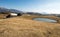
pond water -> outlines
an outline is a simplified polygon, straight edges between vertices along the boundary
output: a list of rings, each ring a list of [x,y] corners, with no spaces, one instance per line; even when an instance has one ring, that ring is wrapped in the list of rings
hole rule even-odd
[[[56,20],[45,18],[34,18],[33,20],[39,21],[50,22],[58,22]]]

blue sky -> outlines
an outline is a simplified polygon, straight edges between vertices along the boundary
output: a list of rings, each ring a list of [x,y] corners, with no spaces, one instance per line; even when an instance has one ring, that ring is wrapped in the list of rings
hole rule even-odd
[[[15,9],[24,11],[35,12],[45,12],[51,14],[60,14],[60,0],[0,0],[0,7],[10,8],[8,9],[12,8],[10,9]]]

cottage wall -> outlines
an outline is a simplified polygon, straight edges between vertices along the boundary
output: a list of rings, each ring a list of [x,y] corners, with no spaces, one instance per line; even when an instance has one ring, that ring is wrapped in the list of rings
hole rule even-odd
[[[17,16],[17,14],[15,13],[10,13],[11,16]]]

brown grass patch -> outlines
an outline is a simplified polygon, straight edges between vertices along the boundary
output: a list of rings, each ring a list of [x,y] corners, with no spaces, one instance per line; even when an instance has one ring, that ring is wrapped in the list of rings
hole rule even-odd
[[[35,18],[45,18],[52,19],[57,21],[57,23],[60,23],[60,18],[59,18],[55,16],[44,16],[40,15],[42,16],[34,15],[30,15],[29,17],[26,13],[26,15],[23,15],[18,18],[22,18],[29,19],[31,20]]]
[[[53,23],[41,22],[30,20],[18,17],[13,18],[3,19],[1,19],[0,24],[0,37],[60,37],[60,24],[56,23]]]
[[[7,15],[8,16],[10,14],[0,14],[0,19],[5,19]]]

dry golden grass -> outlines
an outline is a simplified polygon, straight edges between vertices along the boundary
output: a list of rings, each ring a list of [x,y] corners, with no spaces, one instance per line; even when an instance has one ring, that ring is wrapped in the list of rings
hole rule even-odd
[[[35,21],[23,18],[17,17],[13,17],[15,18],[2,19],[0,19],[0,37],[60,37],[60,24],[56,23],[51,23],[43,22]]]
[[[57,21],[57,23],[60,23],[60,18],[59,18],[55,16],[44,16],[40,15],[42,16],[34,15],[30,15],[30,16],[26,14],[26,15],[21,16],[18,18],[23,18],[33,20],[31,19],[38,18],[47,18],[52,19]]]
[[[0,19],[5,19],[8,14],[0,14]]]

